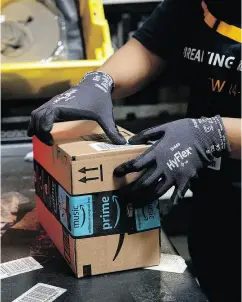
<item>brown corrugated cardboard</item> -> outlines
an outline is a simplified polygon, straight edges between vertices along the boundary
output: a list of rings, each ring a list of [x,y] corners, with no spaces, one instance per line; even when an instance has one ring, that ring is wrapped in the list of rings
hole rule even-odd
[[[159,229],[156,229],[130,235],[126,234],[122,235],[117,235],[119,234],[91,238],[79,239],[72,238],[63,228],[59,221],[55,217],[44,205],[37,195],[36,197],[36,201],[38,212],[38,219],[75,274],[79,278],[81,277],[131,269],[151,266],[160,264],[160,258]],[[120,240],[120,236],[124,236],[123,245],[118,256],[114,259],[118,244]]]
[[[154,265],[159,264],[160,257],[159,230],[160,221],[159,217],[158,202],[154,202],[142,209],[132,209],[132,203],[125,204],[119,198],[117,189],[124,184],[134,180],[138,174],[134,173],[120,180],[116,180],[113,176],[114,168],[125,161],[136,157],[148,147],[146,146],[114,146],[110,143],[97,123],[90,121],[71,122],[55,124],[52,133],[55,142],[53,146],[47,146],[34,137],[35,178],[37,207],[39,220],[76,275],[80,277]],[[129,132],[121,128],[119,130],[127,139],[133,135]]]

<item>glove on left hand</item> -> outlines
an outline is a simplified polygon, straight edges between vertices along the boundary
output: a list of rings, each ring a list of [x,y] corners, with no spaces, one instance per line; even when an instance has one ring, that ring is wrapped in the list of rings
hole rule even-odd
[[[138,194],[140,200],[136,200],[137,204],[146,202],[142,199],[147,198],[146,203],[163,195],[169,189],[173,186],[176,186],[171,200],[174,202],[179,198],[183,197],[191,184],[191,180],[196,177],[200,170],[212,164],[216,158],[220,157],[224,153],[230,151],[229,143],[226,136],[224,126],[220,116],[216,116],[211,118],[191,119],[183,119],[145,130],[130,139],[130,144],[144,144],[150,141],[157,141],[147,151],[134,160],[129,161],[116,168],[114,172],[115,176],[123,176],[128,173],[143,171],[142,176],[128,187],[129,194],[139,193]]]

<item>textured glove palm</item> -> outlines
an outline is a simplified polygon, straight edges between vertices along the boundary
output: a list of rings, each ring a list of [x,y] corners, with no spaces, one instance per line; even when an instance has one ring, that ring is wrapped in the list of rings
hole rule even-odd
[[[86,74],[82,81],[80,83],[69,90],[53,98],[31,113],[31,119],[28,130],[28,135],[31,136],[36,135],[43,141],[49,145],[53,144],[53,140],[50,132],[55,122],[63,121],[82,120],[93,120],[99,123],[110,140],[115,144],[125,144],[126,140],[121,135],[118,131],[114,121],[111,94],[114,84],[112,79],[108,74],[101,72],[92,72]]]
[[[145,130],[130,139],[130,144],[144,144],[150,141],[156,141],[147,151],[134,160],[129,161],[116,168],[114,172],[115,176],[123,176],[128,173],[143,171],[142,176],[132,184],[126,188],[129,193],[137,193],[139,200],[135,200],[137,204],[145,202],[144,198],[148,198],[147,202],[163,195],[170,187],[175,186],[175,190],[171,199],[175,202],[178,198],[182,198],[190,186],[192,180],[202,168],[212,165],[216,158],[221,156],[223,152],[229,151],[229,144],[226,137],[224,127],[221,119],[218,115],[212,118],[190,119],[183,119]]]

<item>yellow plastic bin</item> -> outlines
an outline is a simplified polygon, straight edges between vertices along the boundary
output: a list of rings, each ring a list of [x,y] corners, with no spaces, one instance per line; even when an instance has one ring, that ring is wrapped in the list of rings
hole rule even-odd
[[[113,53],[108,22],[105,18],[103,6],[101,0],[80,0],[80,10],[86,54],[86,60],[56,61],[48,63],[31,62],[17,63],[5,63],[1,64],[1,70],[2,100],[16,99],[45,98],[51,97],[66,90],[75,84],[78,83],[85,73],[96,69],[104,63]],[[12,0],[1,0],[1,8]]]

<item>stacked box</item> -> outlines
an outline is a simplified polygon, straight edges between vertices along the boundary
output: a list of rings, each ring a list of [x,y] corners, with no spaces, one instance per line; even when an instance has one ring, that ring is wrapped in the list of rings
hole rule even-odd
[[[122,146],[112,145],[96,122],[90,121],[77,121],[55,124],[52,133],[55,142],[53,146],[44,145],[38,138],[33,137],[36,202],[39,220],[76,275],[80,277],[130,269],[160,264],[160,243],[159,235],[160,219],[158,201],[151,202],[143,208],[133,208],[132,200],[122,199],[119,193],[119,188],[137,179],[140,173],[133,173],[121,178],[114,178],[113,173],[114,168],[126,161],[135,158],[147,149],[147,145],[135,146],[126,145]],[[123,128],[118,129],[126,139],[130,138],[133,134]]]

